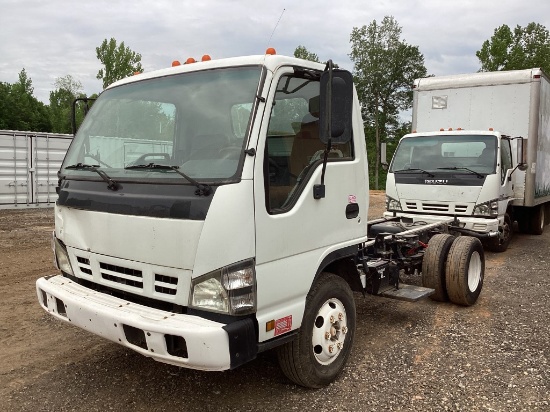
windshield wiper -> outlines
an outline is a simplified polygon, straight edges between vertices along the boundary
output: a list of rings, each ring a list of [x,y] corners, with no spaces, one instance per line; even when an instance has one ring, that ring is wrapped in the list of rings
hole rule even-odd
[[[128,170],[137,169],[147,169],[168,170],[172,170],[183,177],[196,187],[197,187],[195,194],[199,196],[208,196],[212,191],[211,187],[207,184],[200,183],[183,172],[179,170],[179,166],[173,166],[157,164],[153,163],[148,163],[150,164],[132,165],[124,168]]]
[[[435,175],[423,169],[417,168],[412,168],[410,169],[404,169],[393,171],[393,173],[402,173],[419,171],[423,173],[428,174],[429,177],[435,177]]]
[[[98,174],[108,185],[108,189],[115,191],[119,189],[119,183],[112,179],[103,171],[99,169],[100,165],[93,165],[78,163],[77,164],[66,166],[65,169],[85,170],[89,170],[94,172]]]
[[[464,170],[468,171],[473,174],[474,174],[479,178],[483,178],[484,176],[484,175],[471,169],[464,167],[441,167],[436,169],[441,170]]]

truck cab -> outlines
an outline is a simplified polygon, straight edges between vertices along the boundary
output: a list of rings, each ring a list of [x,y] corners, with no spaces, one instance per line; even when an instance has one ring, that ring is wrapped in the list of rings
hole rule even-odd
[[[404,136],[399,143],[388,171],[386,190],[387,199],[385,216],[399,215],[412,225],[437,221],[450,215],[459,218],[459,226],[463,232],[484,239],[486,244],[499,248],[506,247],[511,237],[512,225],[508,211],[514,196],[514,189],[518,183],[513,178],[516,162],[510,139],[498,132],[490,131],[447,131],[412,133]]]

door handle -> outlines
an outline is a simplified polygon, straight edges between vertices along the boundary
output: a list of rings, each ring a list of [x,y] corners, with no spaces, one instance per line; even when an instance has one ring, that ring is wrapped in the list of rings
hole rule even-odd
[[[348,219],[352,219],[358,216],[359,212],[359,205],[356,203],[351,203],[346,206],[346,218]]]

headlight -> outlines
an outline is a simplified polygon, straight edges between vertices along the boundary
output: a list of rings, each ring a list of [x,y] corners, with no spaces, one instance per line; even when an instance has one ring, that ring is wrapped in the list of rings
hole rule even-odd
[[[61,241],[59,241],[54,235],[52,242],[53,242],[53,246],[56,264],[56,267],[61,271],[70,275],[74,275],[72,268],[66,248]]]
[[[386,195],[386,210],[389,211],[402,211],[402,209],[399,201],[391,197]]]
[[[192,280],[190,306],[199,309],[210,311],[225,313],[232,315],[243,315],[254,313],[256,309],[256,289],[254,263],[252,259],[228,266]]]
[[[473,215],[475,216],[496,217],[498,216],[498,201],[499,200],[495,199],[490,201],[479,204],[474,207]]]

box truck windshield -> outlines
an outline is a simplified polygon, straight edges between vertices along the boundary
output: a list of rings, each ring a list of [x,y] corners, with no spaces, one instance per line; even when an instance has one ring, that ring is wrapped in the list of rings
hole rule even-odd
[[[260,66],[217,69],[175,75],[137,82],[108,89],[100,96],[75,137],[60,171],[60,178],[80,180],[96,180],[102,178],[98,170],[117,182],[121,181],[178,184],[190,184],[177,170],[197,181],[219,183],[235,181],[239,178],[239,166],[261,73]]]
[[[402,139],[396,151],[390,170],[391,172],[400,174],[422,170],[434,172],[449,173],[463,172],[467,174],[477,174],[486,175],[495,173],[496,165],[497,141],[494,135],[436,135],[430,136],[407,137]]]

